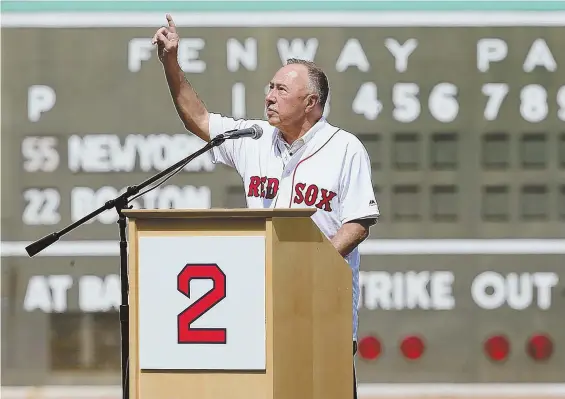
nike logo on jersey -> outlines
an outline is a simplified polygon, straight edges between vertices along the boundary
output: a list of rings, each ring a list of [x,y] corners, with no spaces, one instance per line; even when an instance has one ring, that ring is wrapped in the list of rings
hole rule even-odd
[[[272,178],[256,176],[252,176],[250,179],[250,182],[247,194],[248,197],[258,197],[270,199],[274,199],[278,191],[279,185],[279,180],[276,178]]]
[[[317,185],[313,184],[307,186],[305,183],[297,183],[295,186],[295,193],[293,201],[294,203],[299,204],[305,203],[308,207],[314,205],[319,209],[332,213],[332,209],[330,201],[337,195],[335,192],[322,188],[320,189]]]

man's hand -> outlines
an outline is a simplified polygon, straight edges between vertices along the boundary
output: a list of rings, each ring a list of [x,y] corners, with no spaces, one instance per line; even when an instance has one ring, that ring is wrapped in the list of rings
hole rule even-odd
[[[168,26],[165,26],[158,29],[152,40],[152,44],[157,44],[158,48],[158,55],[161,62],[164,62],[172,58],[175,62],[177,59],[177,54],[179,41],[179,37],[176,30],[176,26],[170,14],[167,14],[166,17],[168,22]]]

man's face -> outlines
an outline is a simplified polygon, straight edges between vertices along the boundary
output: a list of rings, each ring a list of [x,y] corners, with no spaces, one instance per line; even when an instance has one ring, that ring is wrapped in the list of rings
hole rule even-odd
[[[306,66],[298,64],[293,64],[285,66],[278,70],[270,83],[269,90],[265,99],[268,123],[284,131],[284,127],[299,125],[306,114],[308,108],[310,96],[308,88],[308,72]]]

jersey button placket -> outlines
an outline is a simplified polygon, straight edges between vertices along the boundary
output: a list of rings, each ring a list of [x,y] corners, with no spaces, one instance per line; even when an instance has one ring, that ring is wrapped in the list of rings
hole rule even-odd
[[[287,204],[289,200],[288,197],[292,195],[292,187],[290,187],[291,183],[291,170],[287,165],[284,169],[280,180],[281,182],[281,186],[279,190],[279,194],[277,197],[277,202],[280,202],[282,204]]]
[[[297,165],[296,159],[302,151],[301,151],[304,147],[302,142],[297,142],[290,146],[286,146],[286,151],[283,157],[283,172],[280,180],[281,184],[279,191],[280,195],[277,196],[276,203],[289,204],[290,208],[292,205],[293,188],[292,185],[292,176]]]

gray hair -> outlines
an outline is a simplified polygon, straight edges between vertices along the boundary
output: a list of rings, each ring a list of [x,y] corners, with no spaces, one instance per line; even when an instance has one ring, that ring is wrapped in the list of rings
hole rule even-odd
[[[329,94],[329,86],[328,79],[324,71],[313,62],[311,61],[295,58],[291,58],[287,60],[287,65],[294,64],[300,64],[306,66],[308,71],[309,81],[309,86],[310,90],[314,92],[318,95],[320,104],[323,110],[325,107]]]

